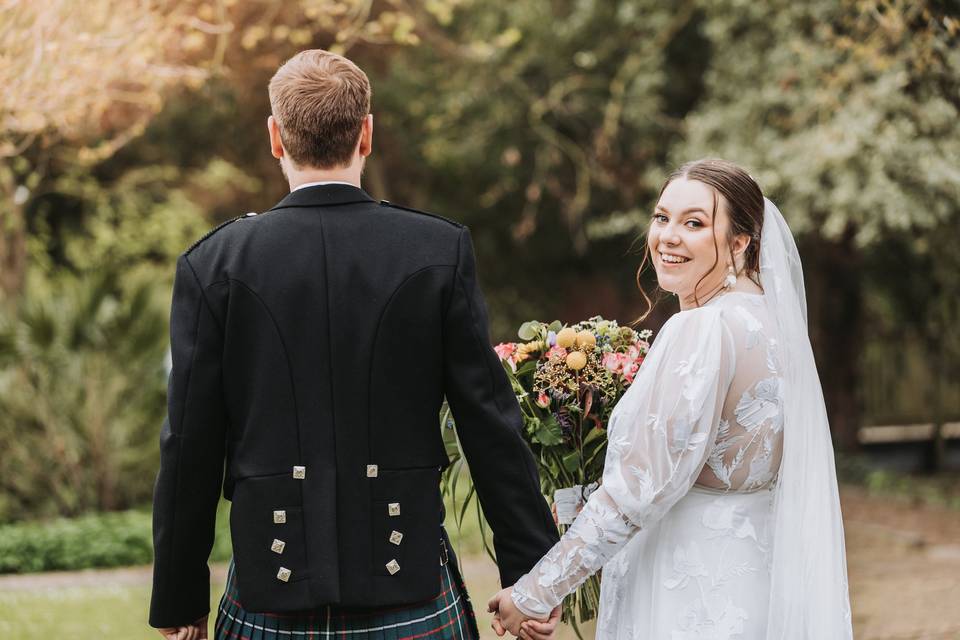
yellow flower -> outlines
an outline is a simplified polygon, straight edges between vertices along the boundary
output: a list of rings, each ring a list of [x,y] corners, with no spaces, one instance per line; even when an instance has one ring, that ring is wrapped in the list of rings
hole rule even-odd
[[[595,348],[596,344],[596,339],[592,332],[586,330],[582,330],[576,336],[576,341],[577,347],[588,350]]]
[[[517,346],[517,361],[523,361],[531,357],[531,356],[544,350],[544,343],[541,341],[531,341],[533,342],[523,343]]]
[[[570,369],[577,371],[581,370],[587,365],[587,357],[582,351],[572,351],[567,355],[566,364]]]
[[[577,334],[574,329],[567,327],[558,332],[556,339],[556,344],[561,347],[568,349],[575,345]]]

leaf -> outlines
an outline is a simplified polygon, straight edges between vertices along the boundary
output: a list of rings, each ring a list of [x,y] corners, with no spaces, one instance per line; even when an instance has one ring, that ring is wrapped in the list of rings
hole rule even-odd
[[[585,448],[589,444],[598,439],[605,439],[606,431],[598,428],[593,429],[589,430],[583,442]]]
[[[559,423],[552,414],[543,420],[538,420],[533,435],[535,441],[545,446],[555,446],[561,444],[563,441],[562,429]]]
[[[480,503],[477,501],[476,509],[480,531],[481,538],[485,551],[493,562],[497,565],[497,559],[493,549],[490,545],[486,522]]]
[[[471,502],[475,495],[475,486],[471,483],[459,513],[457,516],[458,527],[461,527]]]
[[[537,360],[528,360],[518,367],[514,375],[519,377],[520,376],[527,375],[535,372],[537,365]]]
[[[559,320],[555,320],[547,327],[547,331],[558,332],[563,328],[563,324]]]
[[[538,335],[539,331],[542,327],[542,323],[535,321],[529,321],[522,324],[518,331],[519,338],[525,341],[529,341],[535,339]]]
[[[562,461],[564,467],[568,472],[572,472],[578,470],[580,466],[581,457],[579,451],[573,451],[563,456]]]

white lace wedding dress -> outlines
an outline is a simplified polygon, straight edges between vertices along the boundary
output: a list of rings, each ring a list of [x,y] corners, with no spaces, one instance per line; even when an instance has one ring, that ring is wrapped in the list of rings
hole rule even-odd
[[[625,640],[852,640],[842,517],[828,419],[807,329],[805,289],[801,261],[792,233],[778,208],[766,198],[759,261],[763,295],[728,291],[699,307],[678,313],[665,324],[631,386],[611,415],[603,482],[557,545],[514,586],[512,599],[527,616],[544,617],[584,580],[604,566],[597,638]]]
[[[777,330],[761,294],[725,292],[700,307],[675,314],[661,330],[634,383],[614,410],[609,427],[609,444],[602,484],[560,542],[514,587],[513,600],[526,615],[542,617],[589,576],[604,567],[596,638],[626,640],[765,639],[771,586],[771,533],[773,526],[773,496],[784,445],[784,387]]]

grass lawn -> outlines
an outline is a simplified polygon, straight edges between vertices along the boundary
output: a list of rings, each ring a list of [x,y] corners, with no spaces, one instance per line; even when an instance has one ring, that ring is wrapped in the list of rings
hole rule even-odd
[[[147,626],[146,621],[150,590],[149,584],[133,585],[116,585],[104,584],[100,586],[55,587],[21,591],[7,590],[0,591],[0,637],[12,640],[69,639],[136,640],[161,638],[158,633]]]
[[[60,585],[40,586],[50,578],[44,575],[35,588],[6,588],[0,584],[0,638],[8,640],[92,639],[103,640],[136,640],[161,638],[146,622],[150,592],[150,569],[142,567],[102,572],[83,572],[87,577],[83,585]],[[462,558],[482,637],[497,638],[489,628],[490,617],[485,610],[486,599],[499,588],[496,568],[485,555],[466,555]],[[211,585],[211,612],[215,612],[223,589],[223,568],[220,564]],[[568,629],[558,638],[572,640],[577,637]],[[592,625],[584,637],[593,638]]]
[[[39,640],[68,639],[126,640],[157,639],[161,636],[147,625],[151,576],[149,566],[123,569],[0,577],[0,637],[4,640]],[[447,526],[455,551],[460,558],[483,638],[497,638],[490,628],[490,615],[486,613],[486,602],[499,588],[498,574],[495,565],[484,552],[475,511],[470,508],[461,529],[454,523],[453,516],[459,506],[447,501]],[[211,616],[215,616],[225,581],[225,565],[215,565],[211,583]],[[226,518],[225,505],[221,505],[218,545],[224,542]],[[572,640],[577,637],[568,629],[557,636],[561,640]],[[593,638],[592,624],[584,633],[585,638]]]
[[[960,609],[955,605],[960,588],[960,512],[918,502],[871,495],[864,488],[846,486],[842,491],[855,637],[859,640],[921,639],[960,640]],[[124,569],[0,577],[0,637],[4,640],[42,640],[64,639],[133,640],[161,637],[146,625],[151,576],[149,566]],[[496,567],[483,553],[469,520],[458,550],[478,617],[482,638],[496,638],[489,628],[489,615],[484,611],[486,599],[499,588]],[[213,611],[223,587],[224,567],[218,564],[211,590]],[[558,638],[572,640],[576,636],[565,628]],[[584,630],[584,638],[593,638],[593,625]],[[447,526],[456,539],[456,527]]]

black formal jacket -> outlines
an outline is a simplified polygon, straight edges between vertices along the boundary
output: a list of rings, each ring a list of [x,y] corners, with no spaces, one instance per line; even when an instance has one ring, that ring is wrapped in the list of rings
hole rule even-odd
[[[443,218],[375,201],[359,188],[333,184],[295,190],[267,213],[245,215],[217,228],[185,252],[177,263],[171,315],[172,370],[168,390],[168,414],[160,438],[161,464],[154,492],[154,574],[150,621],[155,628],[188,624],[209,610],[209,559],[219,493],[232,500],[231,532],[242,606],[251,611],[299,611],[326,605],[389,607],[436,597],[440,582],[441,470],[448,465],[437,415],[445,396],[449,402],[477,491],[492,529],[502,585],[511,585],[557,541],[556,529],[541,493],[533,456],[521,438],[522,419],[510,385],[489,341],[485,306],[478,284],[468,228]]]

